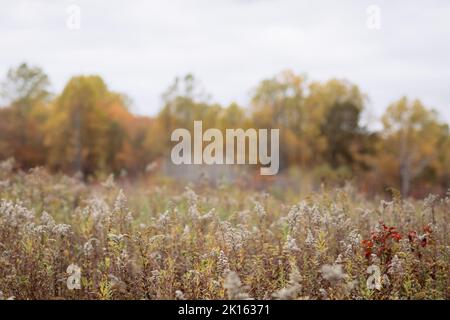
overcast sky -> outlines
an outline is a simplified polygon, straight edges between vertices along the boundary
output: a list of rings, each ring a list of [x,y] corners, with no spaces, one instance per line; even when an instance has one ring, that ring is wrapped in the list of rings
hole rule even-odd
[[[200,79],[213,101],[226,105],[233,101],[247,106],[252,89],[261,80],[286,69],[307,74],[310,80],[326,80],[333,77],[344,78],[357,84],[370,98],[369,111],[372,116],[379,116],[389,104],[404,95],[413,98],[420,98],[425,104],[438,110],[444,120],[450,122],[450,1],[368,1],[362,0],[324,1],[217,0],[99,1],[12,1],[0,0],[0,73],[3,78],[8,69],[24,61],[41,67],[49,74],[54,92],[59,92],[71,76],[79,74],[99,74],[104,78],[111,89],[126,93],[134,100],[133,111],[140,114],[155,114],[161,107],[161,94],[176,76],[190,72]],[[377,5],[381,10],[381,30],[372,30],[366,27],[368,5]],[[81,25],[79,31],[67,28],[67,7],[71,5],[78,5],[81,10]]]

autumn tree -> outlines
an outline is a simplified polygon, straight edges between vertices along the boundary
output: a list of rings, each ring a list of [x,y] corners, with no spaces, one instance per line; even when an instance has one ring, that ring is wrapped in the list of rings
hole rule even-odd
[[[45,164],[45,152],[43,144],[42,128],[47,116],[47,110],[46,105],[50,97],[48,76],[38,67],[32,67],[24,63],[16,68],[12,68],[8,72],[5,79],[1,84],[1,96],[6,102],[6,108],[0,110],[0,135],[1,139],[0,148],[0,157],[13,156],[19,164],[25,167],[30,167]]]
[[[254,124],[258,127],[267,128],[281,128],[280,138],[284,146],[280,152],[285,165],[299,165],[303,167],[310,167],[328,163],[334,168],[341,166],[347,166],[351,167],[356,157],[354,153],[363,149],[356,147],[358,140],[361,144],[364,140],[360,137],[366,133],[360,126],[360,115],[363,110],[365,97],[356,85],[343,80],[333,79],[324,83],[320,82],[307,83],[304,76],[297,75],[290,71],[286,71],[270,79],[262,81],[255,91],[252,101],[253,108],[252,116]]]
[[[340,166],[347,166],[351,167],[355,156],[353,153],[358,136],[364,132],[360,126],[360,116],[364,108],[365,96],[356,85],[344,80],[333,79],[324,83],[320,82],[314,82],[309,85],[309,93],[304,104],[304,125],[302,137],[309,147],[308,163],[316,163],[320,162],[330,164],[331,167],[336,168]]]
[[[47,125],[46,145],[49,149],[49,163],[52,168],[79,172],[89,175],[101,170],[106,171],[113,171],[118,169],[117,159],[121,152],[126,136],[123,123],[127,121],[131,116],[127,110],[120,95],[109,91],[103,80],[98,76],[79,76],[71,79],[64,89],[62,93],[54,102],[51,110],[52,116]]]
[[[194,121],[202,119],[204,128],[215,127],[219,116],[221,112],[221,107],[217,104],[209,104],[209,97],[204,91],[200,84],[193,75],[189,74],[182,78],[177,77],[167,90],[163,95],[163,101],[164,105],[157,117],[163,137],[159,142],[164,144],[167,149],[171,144],[170,138],[172,131],[178,128],[185,128],[192,131]]]
[[[398,187],[404,196],[416,195],[421,187],[445,190],[450,187],[450,137],[449,126],[440,121],[436,112],[428,109],[418,100],[413,101],[403,98],[389,106],[382,118],[383,130],[371,131],[361,125],[360,119],[365,106],[366,97],[354,83],[334,78],[325,82],[308,82],[305,76],[287,70],[260,82],[253,91],[249,109],[232,102],[227,108],[211,101],[198,80],[190,74],[175,79],[163,96],[163,108],[156,117],[135,116],[131,113],[129,99],[122,94],[111,91],[99,76],[80,76],[71,78],[61,94],[52,99],[48,90],[49,82],[47,75],[39,68],[23,64],[9,70],[1,86],[1,97],[6,104],[0,110],[0,158],[14,157],[23,169],[47,164],[49,168],[69,173],[80,172],[87,176],[100,172],[109,173],[129,172],[135,175],[143,172],[149,163],[164,157],[170,152],[172,131],[177,128],[193,129],[194,120],[202,120],[204,129],[217,128],[223,132],[228,128],[247,128],[280,129],[280,169],[295,166],[311,171],[312,181],[329,177],[342,182],[341,172],[347,177],[358,176],[361,188],[369,192],[389,187]]]
[[[303,105],[305,85],[305,81],[303,77],[295,74],[291,71],[285,71],[274,77],[262,81],[255,89],[252,99],[252,119],[255,126],[259,128],[267,128],[280,129],[280,168],[286,167],[290,163],[294,163],[298,161],[305,146],[301,142],[300,137],[303,124]]]
[[[412,183],[420,178],[422,174],[428,170],[437,170],[439,159],[440,151],[446,141],[445,136],[445,127],[439,121],[436,113],[432,110],[427,109],[419,100],[410,101],[406,98],[403,98],[389,106],[382,118],[383,127],[382,138],[378,146],[377,160],[378,166],[377,167],[382,176],[383,181],[388,185],[399,185],[403,196],[410,195]]]
[[[228,128],[242,128],[246,129],[250,127],[252,123],[248,116],[243,108],[236,103],[232,103],[227,107],[222,109],[219,115],[219,119],[217,121],[218,128],[223,132]]]
[[[332,167],[336,168],[343,165],[349,165],[353,164],[354,158],[352,152],[352,146],[355,142],[358,135],[361,134],[359,123],[361,108],[349,101],[346,101],[341,103],[338,102],[331,107],[327,114],[325,122],[322,128],[327,144],[326,158]]]
[[[438,183],[440,187],[444,190],[450,190],[450,133],[449,126],[444,123],[441,127],[440,149],[439,152],[437,166],[437,172],[433,177]]]

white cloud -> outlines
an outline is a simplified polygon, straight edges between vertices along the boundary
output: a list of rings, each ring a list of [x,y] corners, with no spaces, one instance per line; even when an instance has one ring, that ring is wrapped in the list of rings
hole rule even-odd
[[[244,1],[171,0],[142,1],[30,1],[0,1],[0,41],[2,48],[0,55],[0,73],[5,74],[8,68],[24,61],[41,66],[50,75],[55,91],[59,91],[72,75],[83,73],[101,74],[113,89],[127,93],[134,99],[136,110],[142,114],[154,114],[161,107],[160,95],[176,75],[192,72],[203,82],[215,101],[226,104],[235,100],[244,104],[248,103],[249,92],[262,78],[271,76],[284,69],[308,74],[311,79],[324,80],[333,77],[345,78],[359,85],[371,98],[372,114],[379,115],[392,102],[404,95],[422,99],[424,103],[435,108],[450,122],[450,65],[449,61],[450,51],[450,3],[446,1],[364,1],[350,0],[337,2],[329,0],[309,1]],[[382,21],[380,32],[366,29],[366,9],[371,3],[381,7]],[[66,8],[73,3],[81,7],[81,30],[71,31],[66,28]]]

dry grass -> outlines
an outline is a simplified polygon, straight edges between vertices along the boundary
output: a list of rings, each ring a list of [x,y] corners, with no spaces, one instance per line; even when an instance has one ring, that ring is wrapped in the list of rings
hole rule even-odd
[[[392,202],[367,200],[350,187],[301,196],[285,193],[269,194],[223,185],[219,187],[195,186],[189,188],[168,182],[123,184],[117,185],[111,179],[103,184],[85,184],[74,178],[48,174],[45,170],[37,169],[27,173],[12,173],[10,164],[3,162],[0,168],[0,298],[31,299],[345,299],[449,299],[449,250],[448,233],[450,206],[450,195],[443,197],[430,196],[424,201],[407,201],[395,196]]]

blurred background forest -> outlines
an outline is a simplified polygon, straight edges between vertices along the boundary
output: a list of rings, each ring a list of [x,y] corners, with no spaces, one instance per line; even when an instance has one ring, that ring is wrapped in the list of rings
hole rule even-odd
[[[194,120],[203,120],[203,128],[280,128],[280,171],[277,177],[261,178],[256,168],[249,168],[250,182],[266,184],[289,179],[294,184],[307,181],[313,184],[342,184],[350,180],[363,192],[370,194],[382,193],[391,188],[397,189],[405,196],[420,197],[430,192],[443,193],[450,188],[450,136],[448,124],[433,110],[419,101],[406,97],[401,97],[387,106],[378,129],[369,128],[361,119],[369,98],[356,85],[345,80],[334,79],[324,82],[310,81],[304,76],[287,70],[262,81],[253,88],[250,106],[242,106],[234,103],[225,107],[213,102],[191,74],[176,79],[163,94],[163,106],[155,117],[134,115],[130,110],[130,100],[126,95],[111,91],[100,75],[76,76],[69,80],[62,92],[50,93],[50,80],[41,68],[24,64],[10,69],[1,82],[1,93],[4,103],[0,108],[0,160],[14,157],[16,170],[25,170],[38,166],[44,166],[53,171],[71,174],[80,173],[86,178],[94,179],[112,173],[132,179],[156,171],[166,160],[171,148],[170,135],[175,128],[191,128]]]

